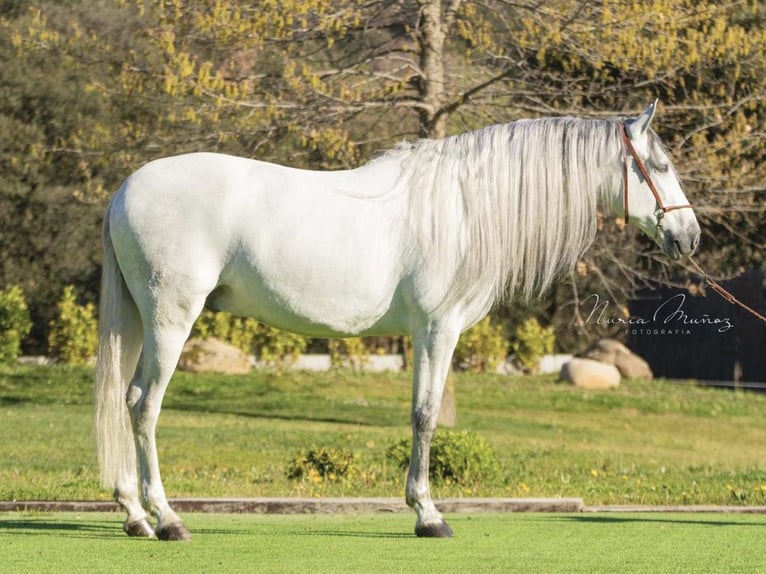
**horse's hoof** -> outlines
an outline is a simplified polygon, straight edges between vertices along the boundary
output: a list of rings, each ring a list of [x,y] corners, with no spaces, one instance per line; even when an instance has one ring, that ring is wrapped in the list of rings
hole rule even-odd
[[[450,538],[453,536],[453,532],[446,522],[442,521],[437,523],[416,526],[415,531],[417,537],[436,538]]]
[[[135,537],[141,537],[154,538],[156,533],[146,518],[124,524],[123,529],[128,536]]]
[[[176,523],[157,529],[156,534],[158,539],[164,541],[186,541],[191,540],[191,536],[189,532],[182,523]]]

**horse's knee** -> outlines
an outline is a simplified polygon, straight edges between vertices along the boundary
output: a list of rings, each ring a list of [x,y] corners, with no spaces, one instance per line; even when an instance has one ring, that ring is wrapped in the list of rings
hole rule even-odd
[[[435,433],[438,422],[441,406],[440,401],[426,404],[414,410],[411,415],[411,420],[414,432],[416,437],[425,442],[430,443]]]
[[[426,434],[430,432],[433,427],[432,423],[434,419],[432,412],[432,409],[428,408],[427,409],[421,408],[414,411],[412,415],[412,423],[415,430],[420,434]]]

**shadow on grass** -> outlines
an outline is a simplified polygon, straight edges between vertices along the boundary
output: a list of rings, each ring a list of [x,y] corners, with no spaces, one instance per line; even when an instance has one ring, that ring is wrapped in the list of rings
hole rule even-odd
[[[415,539],[415,535],[401,532],[380,532],[358,531],[326,530],[319,530],[317,531],[308,531],[296,532],[292,534],[303,536],[321,536],[325,537],[358,538],[383,539]]]
[[[41,518],[24,518],[16,520],[0,520],[0,538],[8,536],[61,536],[85,538],[108,538],[129,539],[122,530],[121,525],[117,522],[71,521]],[[388,539],[415,539],[414,533],[396,532],[348,531],[331,529],[315,530],[280,530],[280,535],[308,537]],[[246,535],[255,537],[273,534],[273,530],[266,528],[244,528],[238,526],[234,528],[207,528],[203,527],[191,528],[192,537],[213,535],[236,536]],[[146,538],[134,538],[138,540],[151,540]]]
[[[415,535],[402,532],[380,532],[358,531],[328,530],[279,530],[279,536],[319,537],[338,538],[399,539],[415,539]],[[261,536],[268,536],[274,534],[273,530],[262,528],[253,529],[249,530],[240,528],[233,529],[221,528],[195,528],[191,529],[192,537],[196,535],[248,535],[256,537]]]
[[[581,523],[600,524],[607,525],[641,523],[684,524],[719,527],[724,526],[743,526],[763,528],[766,524],[766,516],[761,520],[750,522],[733,521],[722,518],[721,519],[701,520],[691,515],[687,516],[665,516],[661,514],[644,515],[638,516],[634,515],[624,516],[591,514],[591,515],[584,514],[582,515],[570,515],[558,517],[560,520]]]
[[[124,536],[119,524],[53,520],[49,521],[43,518],[33,518],[8,521],[9,520],[0,520],[0,537],[7,535],[17,536],[22,535],[32,536],[37,535],[49,535],[58,533],[69,536],[73,534],[79,534],[84,537],[96,537],[100,538],[106,535],[119,535]]]
[[[271,410],[264,408],[262,412],[238,409],[233,407],[221,406],[209,407],[169,402],[165,407],[165,411],[172,410],[187,413],[195,413],[225,415],[247,418],[268,420],[270,419],[291,422],[323,423],[338,425],[347,425],[369,427],[397,427],[407,423],[407,419],[394,410],[392,415],[390,409],[381,408],[376,412],[371,413],[369,409],[364,410],[358,407],[351,409],[338,408],[334,413],[309,413],[305,412],[294,414]]]

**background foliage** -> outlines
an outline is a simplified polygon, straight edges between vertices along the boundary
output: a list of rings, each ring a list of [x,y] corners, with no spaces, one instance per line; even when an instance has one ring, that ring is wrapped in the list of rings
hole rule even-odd
[[[467,487],[474,487],[484,484],[493,484],[501,477],[500,465],[490,444],[482,437],[469,431],[454,432],[449,430],[439,429],[434,436],[430,452],[429,477],[436,484],[455,484]],[[395,442],[386,450],[386,457],[396,464],[404,472],[409,468],[412,443],[412,438],[408,437]]]
[[[229,152],[302,167],[341,168],[356,166],[403,138],[438,137],[524,117],[566,114],[600,117],[634,114],[656,96],[663,102],[655,127],[667,143],[704,227],[701,260],[715,275],[763,266],[765,90],[766,86],[766,7],[751,0],[720,3],[679,0],[586,2],[579,0],[496,2],[457,0],[311,0],[255,3],[230,0],[19,0],[0,2],[0,244],[0,289],[18,283],[27,295],[34,328],[24,343],[26,351],[45,351],[48,327],[64,285],[73,284],[89,303],[96,300],[100,259],[99,226],[107,199],[123,178],[145,161],[165,155],[198,150]],[[600,236],[574,273],[531,308],[512,302],[494,311],[495,320],[510,324],[531,315],[556,327],[560,346],[575,351],[592,335],[578,316],[579,294],[598,290],[619,305],[648,277],[679,277],[679,267],[668,268],[651,242],[623,228],[610,213],[599,218]]]
[[[61,300],[57,304],[57,317],[51,321],[48,344],[49,350],[52,356],[68,364],[86,364],[90,361],[95,359],[98,343],[98,334],[94,303],[89,302],[83,305],[77,303],[77,295],[73,286],[67,285],[64,290]]]
[[[21,343],[31,329],[32,325],[24,295],[21,289],[17,285],[12,285],[0,292],[0,363],[13,363],[21,353]]]
[[[540,361],[545,355],[553,352],[555,341],[555,334],[552,328],[548,327],[542,327],[535,317],[531,317],[520,324],[516,326],[513,340],[511,344],[516,359],[527,372],[536,373]]]
[[[486,317],[478,323],[463,333],[460,337],[453,355],[453,368],[477,373],[486,372],[494,372],[497,367],[506,357],[508,353],[508,342],[504,336],[502,325],[493,324],[490,317]]]

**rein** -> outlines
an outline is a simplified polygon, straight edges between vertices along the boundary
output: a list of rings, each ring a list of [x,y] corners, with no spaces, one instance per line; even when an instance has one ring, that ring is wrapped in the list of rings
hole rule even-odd
[[[626,124],[622,124],[622,137],[624,144],[623,153],[624,157],[623,172],[624,185],[623,194],[625,224],[627,225],[629,217],[628,204],[628,152],[631,155],[654,197],[657,205],[657,228],[660,228],[665,213],[680,209],[692,208],[692,204],[665,206],[659,193],[650,176],[644,163],[640,158],[630,139]],[[765,323],[766,317],[739,300],[706,273],[689,254],[688,260],[703,279],[712,289],[728,302],[739,306]]]
[[[627,225],[629,217],[628,198],[628,152],[632,156],[638,168],[654,197],[657,205],[657,228],[661,227],[661,223],[665,213],[671,212],[679,209],[692,208],[692,204],[669,206],[665,206],[659,193],[651,178],[645,165],[639,156],[630,139],[628,132],[627,125],[622,123],[622,137],[624,145],[623,152],[624,159],[623,168],[623,177],[624,185],[623,192],[624,214],[625,225]]]
[[[737,298],[709,276],[689,254],[688,259],[697,272],[701,275],[707,285],[709,285],[713,290],[730,303],[739,306],[762,321],[766,323],[766,317],[739,300]]]

